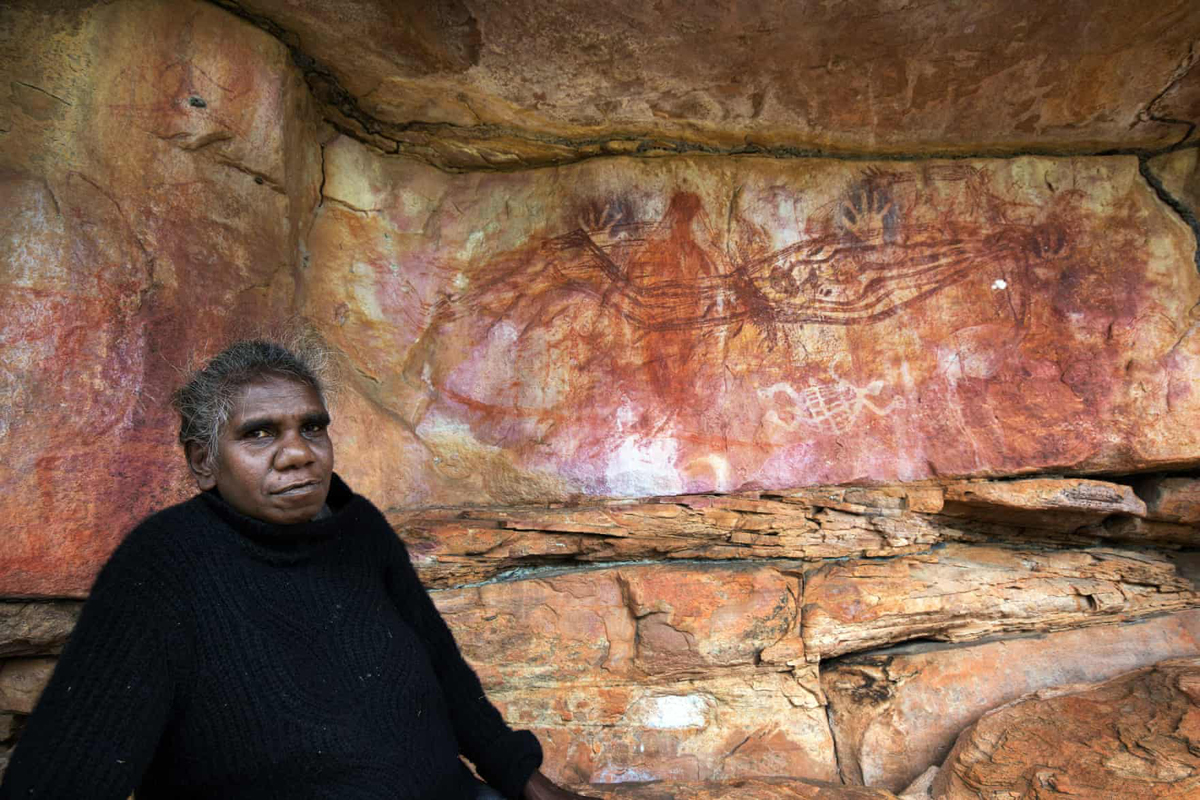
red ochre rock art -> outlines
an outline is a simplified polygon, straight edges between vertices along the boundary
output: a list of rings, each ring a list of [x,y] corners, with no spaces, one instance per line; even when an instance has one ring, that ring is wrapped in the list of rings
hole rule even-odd
[[[53,115],[13,109],[0,164],[0,353],[0,596],[83,597],[108,554],[138,519],[191,493],[167,400],[193,350],[205,353],[239,329],[288,313],[302,217],[316,204],[320,157],[305,88],[282,45],[211,5],[120,2],[49,10],[35,3],[6,5],[0,32],[0,85],[39,84],[56,97]]]
[[[1200,292],[1189,234],[1143,180],[1132,157],[870,164],[813,160],[803,165],[756,159],[612,159],[515,175],[446,175],[412,163],[382,161],[344,137],[326,146],[326,194],[308,244],[314,256],[304,307],[348,353],[359,373],[360,425],[395,431],[405,483],[364,474],[386,505],[539,502],[583,496],[633,497],[875,480],[984,476],[1043,469],[1120,470],[1195,463],[1200,397],[1180,388],[1200,356],[1182,336]]]

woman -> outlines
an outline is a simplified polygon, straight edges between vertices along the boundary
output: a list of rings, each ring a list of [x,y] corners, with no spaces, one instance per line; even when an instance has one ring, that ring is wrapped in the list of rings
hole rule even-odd
[[[195,498],[152,515],[131,532],[104,567],[48,686],[24,731],[0,789],[0,798],[126,798],[135,787],[137,800],[168,798],[469,798],[497,796],[472,778],[458,757],[461,752],[502,796],[535,800],[581,797],[556,787],[539,772],[541,749],[531,732],[510,730],[484,693],[414,571],[405,548],[377,509],[333,474],[334,457],[319,363],[270,341],[239,341],[213,359],[174,395],[186,461],[201,491]]]

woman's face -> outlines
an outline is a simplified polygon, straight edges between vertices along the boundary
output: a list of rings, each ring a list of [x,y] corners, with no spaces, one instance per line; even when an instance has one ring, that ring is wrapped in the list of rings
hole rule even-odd
[[[216,488],[224,500],[241,513],[270,523],[291,524],[312,520],[322,508],[329,492],[334,460],[332,444],[328,435],[329,415],[317,391],[311,386],[279,376],[265,376],[242,387],[235,399],[231,416],[220,434],[217,459],[205,460],[199,446],[188,446],[188,461],[201,489]]]

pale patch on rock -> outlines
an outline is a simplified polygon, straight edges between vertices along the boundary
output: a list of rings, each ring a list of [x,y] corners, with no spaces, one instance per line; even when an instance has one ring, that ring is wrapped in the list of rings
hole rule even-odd
[[[708,724],[708,717],[713,705],[713,698],[702,695],[668,695],[664,696],[645,697],[631,706],[626,713],[627,721],[655,729],[670,729],[703,728]]]

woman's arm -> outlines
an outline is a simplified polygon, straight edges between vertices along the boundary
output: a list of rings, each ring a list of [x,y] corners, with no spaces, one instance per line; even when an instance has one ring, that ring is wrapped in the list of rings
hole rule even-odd
[[[520,798],[541,763],[542,750],[535,736],[527,731],[513,731],[488,699],[475,672],[463,659],[451,632],[419,580],[404,545],[388,526],[388,590],[398,611],[423,640],[447,703],[453,728],[462,752],[473,764],[486,782],[510,798]]]
[[[172,709],[174,686],[168,642],[174,619],[145,577],[128,575],[126,559],[116,556],[102,572],[49,682],[24,730],[0,785],[0,799],[61,798],[125,800],[136,787],[151,760]]]

